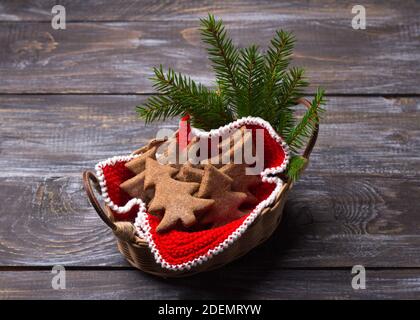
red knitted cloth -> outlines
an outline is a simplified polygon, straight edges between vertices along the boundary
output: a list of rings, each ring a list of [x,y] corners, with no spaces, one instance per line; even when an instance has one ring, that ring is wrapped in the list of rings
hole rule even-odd
[[[117,162],[113,165],[107,165],[102,168],[105,179],[109,197],[117,206],[123,206],[131,199],[129,195],[120,189],[120,184],[134,176],[132,172],[125,167],[125,162]],[[135,218],[139,209],[139,206],[134,206],[129,212],[121,214],[122,213],[114,213],[114,218],[119,221],[134,221]]]
[[[240,226],[242,222],[246,219],[247,215],[220,227],[208,230],[196,231],[188,231],[172,230],[163,234],[155,232],[160,220],[158,217],[148,214],[148,218],[151,229],[150,233],[155,244],[162,258],[170,264],[179,264],[191,261],[194,259],[207,253],[209,249],[213,249],[221,243]],[[131,198],[118,187],[122,182],[134,176],[124,165],[125,162],[118,162],[113,165],[107,165],[103,167],[103,172],[108,190],[109,197],[117,206],[124,206]],[[269,168],[278,166],[282,164],[285,158],[285,154],[282,148],[271,136],[264,128],[264,168]],[[261,201],[267,198],[275,188],[275,184],[265,183],[261,183],[256,190],[253,190],[258,199]],[[126,214],[114,213],[115,220],[119,220],[134,221],[139,207],[135,206]],[[255,126],[247,126],[252,129],[258,128]]]
[[[225,225],[215,228],[207,230],[192,232],[175,230],[175,229],[165,233],[157,233],[156,228],[160,220],[158,217],[150,215],[149,218],[149,223],[151,227],[151,235],[163,259],[170,264],[179,264],[187,262],[206,254],[209,250],[214,248],[221,243],[241,225],[248,215],[242,217]],[[274,188],[273,184],[264,183],[258,190],[258,194],[261,200],[262,200],[269,196]]]

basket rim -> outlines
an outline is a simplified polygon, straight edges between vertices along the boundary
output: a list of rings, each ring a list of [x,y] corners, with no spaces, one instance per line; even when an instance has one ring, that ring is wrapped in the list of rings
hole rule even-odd
[[[97,175],[102,184],[102,196],[108,206],[114,214],[125,213],[138,205],[138,211],[134,222],[135,234],[130,237],[123,237],[136,241],[140,241],[147,244],[154,256],[156,261],[164,268],[177,271],[190,268],[203,263],[226,250],[241,237],[245,235],[248,228],[255,223],[266,208],[270,208],[273,202],[277,200],[284,184],[283,180],[274,175],[281,173],[286,169],[289,162],[289,149],[283,138],[275,132],[270,123],[260,118],[254,117],[246,117],[235,121],[225,126],[206,132],[196,130],[193,134],[199,138],[208,138],[216,136],[222,136],[226,131],[230,132],[245,125],[252,125],[264,129],[268,133],[272,140],[282,151],[283,158],[279,164],[269,165],[261,170],[260,175],[262,182],[271,184],[275,187],[266,198],[261,200],[244,218],[238,225],[227,234],[217,241],[213,243],[210,247],[200,254],[183,261],[171,261],[163,255],[157,236],[153,230],[150,223],[150,216],[147,211],[146,203],[139,198],[133,198],[127,202],[124,206],[119,206],[114,203],[107,191],[107,184],[103,169],[107,166],[113,166],[118,163],[128,161],[139,156],[132,154],[125,156],[114,157],[100,162],[96,165]],[[151,142],[142,150],[147,151],[155,142]]]

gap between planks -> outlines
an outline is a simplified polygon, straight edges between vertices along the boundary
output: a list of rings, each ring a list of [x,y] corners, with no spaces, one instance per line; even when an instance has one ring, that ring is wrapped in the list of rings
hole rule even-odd
[[[106,92],[102,93],[94,92],[33,92],[0,92],[0,96],[145,96],[162,95],[158,93],[148,92],[138,93],[140,92]],[[396,98],[416,98],[420,97],[420,93],[404,93],[400,94],[392,93],[336,93],[330,94],[326,93],[325,97],[349,97],[376,98],[385,98],[389,99]],[[304,96],[309,96],[309,99],[313,93],[308,92],[304,92]]]
[[[126,271],[137,271],[142,272],[142,271],[130,266],[68,266],[64,265],[66,270],[75,271],[119,271],[117,270]],[[276,270],[293,271],[320,271],[324,270],[339,271],[344,271],[349,270],[354,266],[350,265],[347,266],[346,265],[342,266],[327,267],[329,266],[321,267],[276,267]],[[11,271],[15,272],[28,271],[49,271],[56,265],[52,265],[32,266],[25,265],[23,266],[0,266],[0,272],[9,272]],[[396,267],[390,266],[374,266],[372,267],[364,267],[368,271],[387,271],[410,270],[414,271],[419,270],[420,272],[420,267],[406,266],[400,266]],[[222,270],[222,268],[218,270]]]

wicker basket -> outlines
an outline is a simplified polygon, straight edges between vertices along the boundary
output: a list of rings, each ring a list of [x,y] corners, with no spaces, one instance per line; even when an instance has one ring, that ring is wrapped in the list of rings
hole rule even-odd
[[[92,171],[85,171],[83,174],[84,187],[90,202],[97,212],[100,217],[113,231],[117,239],[118,250],[123,254],[131,265],[145,272],[163,277],[181,277],[215,269],[237,259],[268,239],[272,234],[280,223],[284,206],[286,201],[288,192],[292,187],[292,181],[286,180],[272,205],[264,209],[262,212],[248,228],[243,235],[225,250],[211,259],[204,263],[191,268],[191,270],[175,271],[166,269],[156,262],[154,256],[145,240],[137,236],[135,226],[130,222],[114,221],[110,208],[105,205],[103,208],[94,192],[95,189],[100,195],[100,187],[98,179]],[[317,124],[305,150],[303,156],[308,162],[310,154],[316,142],[319,128]],[[309,101],[302,99],[297,102],[307,107],[311,107]],[[144,152],[146,147],[143,147],[135,152]]]

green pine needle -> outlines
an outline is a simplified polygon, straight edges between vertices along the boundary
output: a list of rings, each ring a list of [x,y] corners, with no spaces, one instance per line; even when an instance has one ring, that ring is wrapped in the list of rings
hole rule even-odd
[[[231,113],[225,108],[221,97],[201,84],[197,84],[190,78],[175,72],[171,69],[165,74],[161,65],[159,68],[154,68],[155,76],[151,78],[154,83],[154,87],[161,95],[154,96],[148,99],[145,104],[137,107],[138,114],[148,123],[159,120],[165,120],[168,118],[190,114],[193,125],[208,130],[215,127],[218,127],[234,120]]]
[[[265,65],[264,58],[258,50],[257,46],[253,45],[253,46],[241,50],[238,65],[238,77],[241,88],[241,92],[238,100],[240,103],[237,108],[237,114],[238,118],[246,116],[260,116],[261,109],[263,110],[261,102],[263,95],[264,73]]]
[[[291,34],[282,30],[278,30],[270,45],[265,56],[266,64],[264,87],[264,104],[266,105],[266,109],[271,118],[275,110],[274,103],[276,99],[281,93],[283,79],[287,68],[290,62],[295,40],[294,36]]]
[[[207,19],[200,19],[201,27],[200,29],[203,42],[208,45],[207,51],[214,70],[219,88],[223,93],[229,106],[233,110],[237,110],[241,95],[241,91],[239,87],[238,70],[238,65],[239,53],[233,44],[232,40],[227,35],[227,33],[221,20],[216,20],[213,15],[209,14]]]
[[[164,71],[162,66],[154,68],[153,87],[160,94],[149,98],[144,105],[137,106],[137,111],[140,117],[147,123],[190,114],[193,126],[206,130],[219,127],[240,118],[247,116],[258,116],[269,122],[286,141],[294,154],[288,167],[288,174],[293,180],[297,180],[306,160],[297,155],[307,142],[319,120],[325,103],[323,90],[318,89],[310,107],[298,122],[295,116],[295,107],[299,99],[303,97],[304,91],[309,85],[304,76],[304,69],[295,67],[289,68],[295,42],[295,38],[292,34],[282,30],[278,30],[265,53],[261,52],[257,46],[253,45],[247,48],[239,49],[234,46],[221,20],[217,20],[213,15],[209,14],[206,18],[200,19],[200,29],[202,40],[207,46],[207,50],[216,78],[217,88],[210,89],[171,69]]]
[[[325,104],[324,93],[324,89],[318,89],[316,95],[312,101],[310,108],[306,111],[304,115],[300,121],[291,131],[287,137],[286,140],[291,150],[295,152],[302,148],[312,134],[316,124],[319,122],[319,116],[324,110],[321,106]]]
[[[290,160],[287,171],[287,176],[294,181],[296,181],[300,178],[300,174],[301,174],[307,162],[307,161],[304,157],[295,155],[290,158]]]

